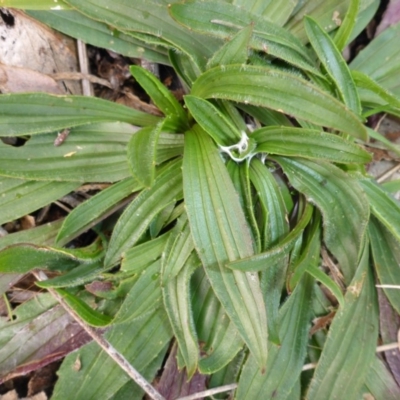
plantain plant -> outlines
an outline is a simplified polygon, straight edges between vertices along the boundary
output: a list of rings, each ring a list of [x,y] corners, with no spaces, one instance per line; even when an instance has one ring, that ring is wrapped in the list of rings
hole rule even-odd
[[[50,279],[35,283],[44,290],[1,319],[0,375],[4,381],[16,371],[28,371],[67,354],[60,368],[52,399],[142,399],[143,391],[93,342],[77,350],[63,335],[74,324],[45,289],[56,292],[86,324],[99,328],[108,340],[150,381],[154,380],[173,342],[177,343],[177,365],[188,380],[200,374],[207,375],[207,388],[236,383],[235,399],[359,399],[371,394],[376,399],[399,399],[400,389],[386,364],[375,354],[379,339],[389,341],[388,328],[379,312],[376,284],[400,285],[400,207],[389,191],[365,171],[371,159],[367,140],[386,140],[366,125],[367,117],[383,112],[400,117],[400,93],[398,83],[400,25],[391,27],[375,39],[348,65],[341,55],[344,48],[372,19],[380,2],[373,0],[329,1],[241,1],[85,0],[59,0],[55,11],[53,1],[6,1],[2,5],[23,8],[33,17],[66,34],[118,53],[172,66],[187,92],[181,104],[151,72],[134,65],[129,70],[164,116],[158,117],[98,98],[30,93],[0,95],[1,136],[29,138],[23,146],[15,147],[0,143],[1,223],[14,220],[43,207],[87,183],[111,184],[72,210],[64,219],[0,238],[1,293],[22,274],[39,269],[52,272]],[[396,315],[400,312],[400,291],[384,288],[379,296],[386,296]],[[97,238],[87,247],[73,248],[76,239],[90,229]],[[63,144],[54,148],[55,134],[67,128],[72,132]],[[319,321],[310,331],[312,320]]]

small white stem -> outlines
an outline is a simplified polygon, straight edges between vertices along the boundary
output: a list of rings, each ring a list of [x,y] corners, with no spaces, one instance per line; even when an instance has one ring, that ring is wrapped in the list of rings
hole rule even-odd
[[[215,388],[200,392],[190,395],[182,397],[180,397],[175,400],[193,400],[205,397],[214,395],[215,394],[221,393],[229,391],[234,390],[236,389],[238,385],[236,384],[231,384],[227,385]]]

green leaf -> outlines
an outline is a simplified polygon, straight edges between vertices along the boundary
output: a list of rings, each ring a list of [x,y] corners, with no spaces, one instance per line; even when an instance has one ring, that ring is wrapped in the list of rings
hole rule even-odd
[[[0,118],[1,136],[18,136],[49,132],[95,123],[120,121],[135,125],[144,126],[156,123],[160,118],[125,106],[94,97],[82,96],[58,96],[41,93],[22,94],[4,94],[0,96]]]
[[[127,155],[129,164],[133,175],[144,187],[151,187],[155,177],[156,161],[155,163],[157,143],[159,136],[164,124],[164,120],[155,126],[146,127],[141,129],[132,136],[127,147]]]
[[[55,238],[64,220],[60,219],[59,220],[52,222],[47,223],[43,225],[9,234],[0,238],[0,251],[6,247],[13,245],[22,243],[26,243],[51,246],[54,245]]]
[[[173,115],[177,117],[183,130],[187,125],[187,116],[185,111],[181,105],[171,92],[152,74],[144,68],[137,66],[130,66],[130,71],[133,76],[146,92],[157,107],[167,116]]]
[[[206,38],[203,36],[187,30],[175,22],[169,15],[166,2],[147,0],[137,0],[133,3],[129,3],[123,0],[114,0],[111,8],[107,0],[89,0],[82,2],[79,0],[67,0],[66,2],[84,14],[88,16],[124,31],[129,31],[141,33],[154,37],[156,39],[161,37],[163,41],[170,47],[174,47],[183,52],[193,59],[195,63],[201,67],[205,66],[207,59],[215,50],[220,45],[220,41],[210,38]]]
[[[163,251],[168,241],[170,235],[170,231],[162,235],[161,235],[154,239],[135,246],[128,250],[126,252],[121,262],[121,271],[125,272],[134,273],[138,274],[142,272],[144,268],[157,259],[161,257]]]
[[[335,34],[334,38],[334,42],[338,50],[342,52],[348,43],[354,29],[356,25],[356,21],[358,16],[359,10],[360,0],[350,0],[350,4],[345,16],[341,24]]]
[[[59,146],[54,146],[55,136],[47,134],[33,136],[21,147],[12,147],[0,142],[0,175],[25,179],[53,181],[90,182],[114,182],[130,176],[126,155],[126,146],[133,132],[133,127],[127,124],[112,123],[108,124],[94,124],[74,129],[63,144]]]
[[[261,251],[261,237],[254,210],[255,210],[254,205],[252,189],[250,184],[249,169],[249,163],[247,162],[239,163],[229,160],[226,165],[233,184],[239,196],[239,200],[247,221],[251,230],[253,241],[254,241],[257,253]]]
[[[324,240],[328,248],[338,260],[345,277],[346,282],[350,282],[354,274],[369,217],[369,207],[365,195],[356,179],[333,165],[322,161],[316,162],[298,158],[273,157],[282,167],[290,182],[297,190],[305,195],[308,201],[317,206],[323,215],[324,223]]]
[[[313,265],[309,265],[307,268],[307,273],[314,277],[318,281],[328,289],[334,295],[338,302],[341,307],[345,306],[344,298],[341,290],[338,284],[334,281],[326,274],[321,270],[317,267]]]
[[[368,227],[374,267],[379,279],[380,284],[385,285],[392,285],[399,286],[400,284],[399,272],[400,254],[400,244],[386,227],[373,217],[372,217]],[[397,313],[400,313],[400,290],[396,289],[386,288],[381,288]]]
[[[47,280],[37,282],[36,285],[43,288],[60,288],[77,286],[82,285],[95,279],[103,272],[106,271],[102,263],[94,260],[94,262],[79,265],[71,270],[60,276],[55,277]]]
[[[128,198],[134,192],[141,189],[141,185],[133,178],[126,178],[126,179],[111,186],[101,191],[84,202],[71,211],[64,221],[62,226],[57,236],[57,244],[61,246],[65,244],[85,231],[96,225],[100,221],[106,217],[115,210],[121,207],[125,203],[124,199]]]
[[[319,125],[339,130],[362,139],[367,139],[366,130],[357,116],[329,94],[311,83],[293,74],[266,67],[230,65],[230,66],[214,68],[201,75],[194,84],[192,90],[192,95],[204,98],[220,98],[273,109],[313,123]],[[268,91],[259,89],[261,87],[268,87]]]
[[[3,7],[9,7],[26,10],[26,9],[33,10],[50,10],[56,7],[58,11],[59,10],[67,10],[70,8],[63,0],[58,0],[56,6],[54,0],[5,0],[1,3]]]
[[[286,30],[263,18],[253,14],[244,9],[225,2],[202,1],[202,2],[187,3],[181,4],[177,3],[171,5],[170,12],[173,18],[183,25],[193,30],[226,40],[233,36],[240,30],[254,23],[253,36],[250,42],[250,47],[281,59],[297,67],[311,72],[315,74],[320,74],[314,66],[305,47],[292,35]]]
[[[127,374],[122,373],[120,368],[96,343],[92,343],[71,354],[66,358],[58,372],[59,377],[52,396],[54,400],[98,399],[111,399],[130,379]],[[152,381],[161,363],[171,337],[171,331],[165,313],[159,311],[138,320],[135,324],[122,324],[112,327],[104,336],[147,380]],[[129,396],[136,399],[143,397],[143,391],[133,383]],[[77,359],[81,362],[81,369],[78,371],[73,367]],[[90,385],[86,384],[88,376],[94,378]],[[71,391],[71,382],[75,383]],[[158,359],[156,366],[152,364]]]
[[[284,201],[275,178],[265,165],[258,158],[253,158],[250,164],[249,173],[250,179],[256,190],[263,214],[261,227],[263,234],[262,250],[268,249],[279,242],[282,238],[286,236],[289,230],[288,219]],[[279,343],[277,324],[279,306],[286,273],[288,259],[287,254],[268,268],[263,270],[261,274],[261,286],[267,308],[268,324],[270,340],[275,343]]]
[[[109,325],[112,321],[112,317],[101,313],[93,309],[86,303],[81,299],[70,292],[66,289],[54,289],[57,293],[61,295],[67,304],[77,313],[80,318],[88,324],[92,326],[99,327],[103,327]]]
[[[105,259],[105,265],[112,266],[116,264],[123,255],[123,253],[136,243],[154,218],[159,212],[169,204],[177,201],[182,198],[182,187],[181,160],[170,163],[159,175],[151,188],[143,190],[132,202],[125,210],[115,226],[113,233],[111,237],[108,250]]]
[[[305,276],[280,310],[280,336],[282,340],[280,346],[269,343],[269,353],[266,370],[263,374],[258,368],[253,356],[249,357],[243,369],[241,374],[237,391],[236,398],[249,400],[265,398],[266,399],[279,399],[286,400],[289,394],[295,385],[300,376],[307,350],[307,346],[309,331],[309,323],[311,315],[311,304],[313,297],[313,280],[309,277]]]
[[[194,250],[194,246],[191,234],[189,223],[185,214],[177,221],[175,226],[172,230],[163,253],[162,272],[162,284],[164,285],[171,279],[176,278],[180,271],[185,265],[188,259]]]
[[[374,397],[375,399],[396,400],[400,398],[400,389],[394,378],[392,374],[388,369],[385,364],[381,359],[376,356],[370,366],[370,370],[369,371],[366,379],[365,384]]]
[[[129,57],[144,59],[153,62],[163,64],[169,64],[166,50],[162,48],[150,45],[142,41],[138,40],[127,34],[120,31],[113,27],[90,18],[74,10],[62,12],[58,11],[27,11],[28,15],[57,30],[67,35],[81,40],[90,45],[111,50],[116,53]],[[49,0],[52,4],[54,7],[54,0]]]
[[[371,211],[384,226],[400,241],[400,203],[389,193],[371,179],[362,179],[360,181],[361,185],[367,196],[371,207]]]
[[[339,92],[341,97],[346,105],[351,110],[357,115],[361,115],[361,106],[357,91],[351,74],[346,62],[329,35],[310,17],[305,17],[305,27],[309,40],[324,68],[331,78]]]
[[[268,154],[276,154],[288,156],[296,156],[314,159],[320,159],[340,163],[366,163],[371,161],[371,155],[366,151],[352,142],[335,135],[318,130],[307,129],[295,127],[270,126],[255,130],[250,137],[257,142],[256,152],[264,152]]]
[[[369,76],[364,73],[360,71],[351,71],[352,76],[357,86],[361,88],[369,91],[379,96],[379,98],[386,102],[393,107],[400,108],[400,99],[393,94]],[[376,106],[377,106],[381,103],[377,103]]]
[[[215,67],[220,65],[239,64],[244,64],[247,62],[249,49],[249,43],[251,39],[253,30],[253,26],[252,24],[242,29],[227,43],[222,46],[210,59],[207,64],[207,69]]]
[[[300,0],[297,8],[285,27],[287,29],[304,43],[308,42],[303,20],[305,16],[310,16],[316,20],[328,33],[338,28],[348,8],[349,0],[343,0],[339,2],[337,0],[328,0],[322,1],[306,0],[300,2]]]
[[[162,295],[160,282],[161,260],[157,260],[140,272],[140,275],[126,296],[113,322],[115,324],[123,323],[137,319],[149,313],[153,313],[155,309],[159,307],[162,300]]]
[[[273,266],[288,256],[291,249],[294,245],[296,241],[300,236],[310,220],[313,212],[313,207],[308,203],[297,225],[279,242],[266,251],[247,258],[245,258],[226,264],[230,268],[245,271],[258,271]]]
[[[372,273],[369,269],[368,254],[368,245],[366,242],[359,266],[345,296],[345,306],[339,308],[331,324],[323,350],[307,393],[307,399],[314,400],[323,398],[327,400],[341,398],[345,392],[348,399],[356,398],[367,376],[371,363],[375,356],[376,343],[378,338],[378,308]]]
[[[155,177],[156,165],[182,154],[183,150],[183,135],[169,134],[162,132],[171,128],[171,123],[176,122],[176,117],[171,116],[164,119],[154,126],[142,128],[132,136],[129,142],[127,150],[128,161],[133,175],[146,187],[150,187],[153,183]]]
[[[188,378],[189,380],[197,370],[200,351],[191,308],[189,288],[190,278],[194,271],[201,263],[196,253],[192,252],[179,272],[165,283],[162,288],[164,304],[166,310],[179,347],[180,352],[185,362]]]
[[[76,266],[80,261],[78,257],[65,250],[42,246],[24,243],[10,246],[0,251],[0,273],[25,273],[37,268],[61,271],[70,269]]]
[[[265,365],[267,353],[267,324],[263,299],[257,275],[226,269],[225,264],[236,259],[252,255],[253,251],[250,232],[248,227],[235,190],[227,171],[211,139],[200,127],[195,126],[185,134],[185,147],[183,167],[184,190],[186,207],[195,246],[214,291],[252,353],[256,358],[258,363],[261,368]]]
[[[215,295],[206,276],[203,268],[198,268],[194,273],[191,280],[192,308],[193,315],[199,342],[203,344],[202,347],[203,358],[199,361],[199,371],[204,374],[211,374],[221,370],[232,361],[243,347],[243,342],[236,328],[226,314],[221,304]]]
[[[51,182],[31,181],[20,179],[0,177],[0,207],[1,211],[0,218],[0,225],[24,216],[53,202],[73,191],[81,185],[74,182]]]
[[[398,83],[398,71],[400,63],[400,49],[398,45],[400,36],[400,24],[391,26],[371,41],[367,47],[360,52],[350,64],[351,69],[359,70],[396,96],[400,97],[400,87]],[[364,91],[360,91],[360,99],[364,100]]]
[[[234,145],[240,141],[242,135],[238,129],[233,124],[221,111],[210,102],[201,98],[190,95],[184,96],[185,103],[191,114],[199,125],[211,136],[218,145],[223,146],[230,146]]]

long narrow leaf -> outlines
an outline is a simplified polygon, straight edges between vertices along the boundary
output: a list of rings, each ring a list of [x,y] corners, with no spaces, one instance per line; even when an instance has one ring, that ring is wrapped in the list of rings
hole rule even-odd
[[[123,255],[123,253],[135,244],[156,215],[169,204],[178,201],[182,196],[182,176],[180,171],[181,167],[181,161],[179,160],[170,164],[156,179],[153,186],[149,189],[143,190],[140,194],[126,209],[118,221],[113,232],[105,259],[105,265],[110,266],[115,265]]]
[[[359,118],[329,94],[307,81],[293,74],[266,67],[232,65],[230,66],[214,68],[202,74],[194,84],[192,90],[193,95],[205,98],[216,98],[232,100],[237,102],[271,108],[278,111],[315,124],[340,130],[358,138],[367,139],[366,131]],[[260,90],[260,87],[268,88],[268,90]]]
[[[273,157],[280,164],[292,185],[307,197],[308,201],[316,205],[321,211],[324,221],[324,240],[330,250],[339,261],[347,283],[351,280],[354,274],[358,259],[369,216],[369,207],[366,197],[356,179],[346,174],[341,170],[333,165],[321,161],[317,163],[303,159],[295,158]]]
[[[80,96],[57,96],[40,93],[35,93],[31,94],[5,94],[0,96],[0,118],[1,136],[17,136],[55,131],[87,124],[118,121],[140,126],[145,126],[157,122],[159,118],[124,106],[94,97]]]
[[[276,127],[272,126],[259,129],[253,132],[251,136],[257,143],[257,147],[256,151],[264,152],[268,154],[275,154],[289,156],[296,156],[314,159],[320,159],[340,163],[368,163],[371,159],[371,155],[366,151],[352,142],[335,135],[318,130],[307,129],[295,127]]]
[[[310,17],[305,17],[305,23],[306,31],[311,44],[327,72],[333,81],[346,105],[357,115],[361,115],[361,106],[357,91],[349,69],[343,57],[328,34]]]
[[[234,188],[227,171],[214,146],[211,139],[200,127],[196,126],[185,134],[185,148],[183,168],[185,200],[192,233],[196,249],[202,261],[208,277],[215,292],[228,314],[261,367],[265,365],[267,353],[267,324],[263,299],[257,274],[246,273],[230,270],[225,267],[226,263],[242,257],[250,256],[253,252],[250,232]]]
[[[280,312],[280,336],[282,341],[280,346],[269,343],[269,354],[266,371],[262,373],[258,370],[255,362],[254,357],[250,356],[247,361],[241,374],[236,395],[238,399],[244,399],[249,400],[265,398],[266,399],[276,399],[287,400],[289,394],[295,385],[300,375],[307,349],[308,334],[311,309],[311,303],[313,296],[313,280],[309,277],[304,277],[282,308]]]
[[[307,393],[307,400],[318,400],[322,398],[329,400],[341,398],[345,392],[348,399],[356,398],[367,376],[372,361],[375,356],[376,343],[378,336],[378,312],[376,294],[373,281],[373,277],[368,264],[368,246],[365,245],[357,272],[347,290],[345,298],[345,306],[337,312],[330,327],[326,342]]]

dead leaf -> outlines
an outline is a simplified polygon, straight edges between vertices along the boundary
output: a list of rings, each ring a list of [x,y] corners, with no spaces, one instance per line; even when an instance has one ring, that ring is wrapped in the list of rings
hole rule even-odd
[[[395,24],[400,21],[400,0],[391,0],[387,6],[386,10],[383,14],[381,21],[376,31],[376,35],[378,35],[387,28]]]
[[[11,10],[2,8],[0,11],[0,36],[2,40],[0,48],[0,63],[9,67],[15,67],[23,69],[12,73],[18,73],[22,76],[40,76],[38,75],[31,75],[35,72],[45,75],[61,72],[72,72],[77,71],[77,60],[74,40],[56,32],[28,16],[22,12],[17,10]],[[81,86],[79,82],[67,81],[61,81],[56,83],[61,93],[81,94]],[[9,85],[16,80],[16,76],[9,76],[11,70],[6,70],[9,81]],[[51,81],[56,82],[51,78],[40,77],[47,87]],[[21,91],[22,83],[17,88]],[[24,90],[29,91],[31,86]],[[33,71],[28,73],[28,69]],[[34,81],[29,84],[34,85]]]

